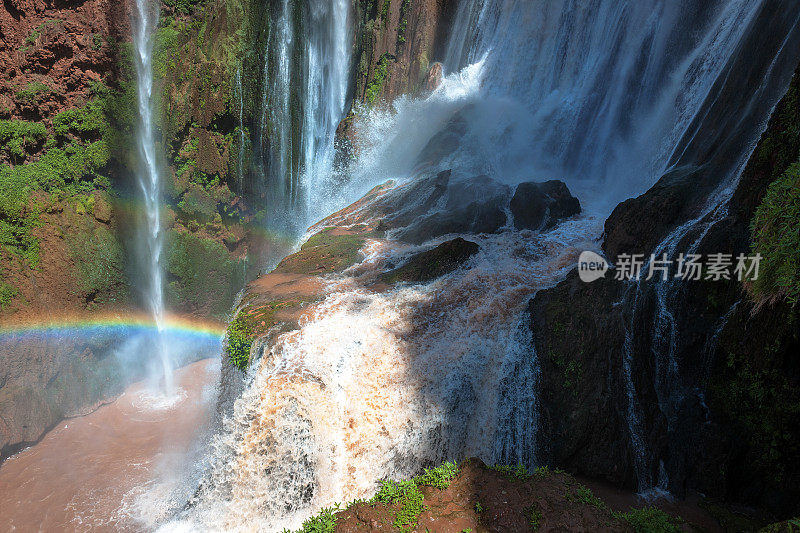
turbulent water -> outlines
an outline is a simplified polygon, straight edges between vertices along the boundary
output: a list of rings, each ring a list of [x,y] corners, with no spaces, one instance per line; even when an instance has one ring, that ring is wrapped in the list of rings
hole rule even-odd
[[[582,202],[585,213],[546,232],[521,232],[508,227],[496,235],[470,236],[482,249],[461,271],[425,285],[402,286],[383,292],[364,289],[364,280],[420,249],[392,241],[368,241],[363,264],[330,278],[325,300],[303,319],[299,330],[281,335],[263,358],[251,367],[248,386],[212,447],[210,471],[188,509],[166,528],[276,531],[297,525],[319,507],[371,494],[380,478],[406,476],[440,460],[477,456],[488,462],[536,464],[538,366],[522,311],[533,293],[562,279],[582,249],[597,249],[604,218],[618,201],[646,190],[675,162],[674,154],[720,86],[720,80],[766,2],[532,2],[525,0],[475,0],[462,3],[456,17],[445,62],[449,74],[432,95],[421,98],[400,97],[389,109],[363,110],[356,123],[358,160],[345,172],[347,186],[338,188],[334,204],[323,204],[329,212],[391,177],[405,184],[424,163],[429,171],[451,169],[462,179],[483,174],[510,185],[526,180],[564,179]],[[347,69],[347,2],[313,6],[306,53],[292,56],[298,45],[287,3],[279,23],[271,27],[273,102],[284,103],[272,110],[278,174],[287,177],[287,198],[321,199],[332,177],[332,133],[342,107],[344,73]],[[306,99],[300,145],[289,120],[292,94],[287,88],[299,56],[303,65],[329,74],[316,99]],[[455,124],[462,133],[457,147],[430,160],[427,141]],[[636,389],[631,388],[629,417],[634,448],[641,433]],[[747,125],[747,135],[756,136],[768,108]]]
[[[140,167],[137,173],[142,195],[144,211],[144,217],[137,245],[141,261],[144,265],[142,274],[143,296],[147,307],[153,318],[158,330],[153,342],[153,350],[161,364],[160,374],[167,393],[172,387],[172,377],[173,369],[163,332],[165,328],[165,309],[161,258],[163,250],[163,234],[161,218],[161,187],[155,144],[152,94],[153,88],[153,77],[152,62],[153,40],[152,35],[158,19],[158,11],[153,3],[148,0],[137,0],[137,16],[135,20],[134,43],[136,52],[137,92],[139,119],[137,140],[140,156]]]

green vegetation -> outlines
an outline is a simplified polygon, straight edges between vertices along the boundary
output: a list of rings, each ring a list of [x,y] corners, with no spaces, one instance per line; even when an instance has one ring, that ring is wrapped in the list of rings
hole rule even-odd
[[[658,509],[650,507],[639,509],[631,509],[626,513],[614,513],[615,518],[625,521],[633,528],[636,533],[679,533],[682,531],[679,520]]]
[[[772,344],[765,347],[765,353],[754,361],[754,355],[749,351],[737,354],[729,352],[726,359],[724,373],[712,383],[711,389],[720,412],[737,423],[742,437],[752,451],[749,461],[749,466],[779,484],[783,482],[786,470],[800,457],[800,443],[796,438],[797,423],[800,418],[800,392],[780,369],[773,366],[782,339],[775,337]],[[797,327],[797,314],[788,318],[790,327]]]
[[[392,481],[383,481],[378,492],[372,501],[379,502],[389,505],[398,504],[399,508],[395,515],[393,525],[403,532],[408,532],[414,529],[417,523],[418,517],[424,509],[423,496],[419,489],[418,484],[413,480],[396,482]]]
[[[438,467],[424,470],[423,474],[406,481],[393,481],[385,480],[380,483],[380,488],[374,497],[367,502],[356,500],[345,506],[346,510],[359,503],[394,505],[399,507],[395,513],[393,524],[399,531],[407,533],[413,530],[416,526],[419,516],[424,509],[423,496],[420,490],[420,486],[429,486],[440,489],[446,489],[454,478],[458,475],[459,469],[456,462],[446,462]],[[336,503],[333,507],[324,509],[316,516],[304,522],[303,527],[296,533],[328,533],[334,531],[336,523],[336,513],[343,509]]]
[[[578,485],[574,492],[566,494],[566,499],[569,501],[581,503],[595,507],[599,509],[606,510],[607,508],[606,504],[596,496],[593,493],[589,488],[582,485]]]
[[[569,361],[563,356],[550,352],[551,359],[562,375],[564,388],[572,392],[573,396],[577,397],[579,390],[578,386],[583,379],[583,367],[580,361],[574,359]]]
[[[400,508],[397,512],[393,524],[401,531],[405,532],[413,530],[417,523],[419,514],[424,510],[423,496],[419,489],[420,486],[430,486],[442,490],[448,488],[452,480],[458,475],[459,469],[456,462],[446,462],[434,469],[425,469],[423,474],[406,481],[382,481],[378,492],[371,501],[375,503],[380,502],[388,505],[399,504]]]
[[[531,477],[524,465],[520,464],[513,466],[495,464],[495,465],[487,467],[500,473],[508,479],[515,481],[527,481]]]
[[[51,87],[41,82],[31,81],[23,88],[16,92],[15,97],[17,101],[27,104],[37,104],[43,101],[54,92]]]
[[[0,279],[0,310],[4,309],[19,293],[18,289]]]
[[[181,14],[187,14],[191,13],[195,9],[204,6],[207,0],[164,0],[164,4],[174,9],[175,12]]]
[[[335,513],[340,511],[339,503],[329,508],[323,508],[320,513],[320,514],[309,519],[304,522],[302,528],[296,533],[331,533],[335,530],[336,520]],[[292,533],[288,530],[284,530],[284,533]]]
[[[46,139],[47,135],[46,127],[41,122],[32,122],[20,120],[0,120],[0,150],[10,155],[11,162],[18,162],[23,159]]]
[[[121,244],[117,237],[109,228],[102,226],[93,227],[91,223],[84,221],[83,227],[69,240],[70,251],[76,269],[75,274],[78,278],[78,285],[83,292],[92,295],[95,299],[92,303],[99,303],[103,301],[115,301],[121,299],[125,294],[126,281],[125,276],[124,255]]]
[[[214,240],[186,232],[171,230],[167,235],[165,252],[166,260],[166,269],[171,279],[167,287],[167,300],[172,305],[179,304],[185,308],[204,311],[214,316],[221,317],[227,313],[238,289],[243,285],[245,273],[243,260],[234,260],[224,245]]]
[[[407,26],[408,22],[408,13],[410,6],[410,0],[403,0],[400,10],[400,17],[398,25],[398,34],[397,41],[398,45],[404,44],[407,40],[406,35]]]
[[[380,18],[385,29],[388,22],[389,15],[389,11],[391,0],[384,0],[382,5],[380,14]]]
[[[388,71],[389,61],[393,58],[388,54],[383,54],[376,65],[371,81],[368,84],[365,91],[365,100],[370,105],[374,105],[381,93],[384,85],[388,77]]]
[[[276,268],[274,272],[304,274],[320,274],[340,272],[358,262],[360,257],[359,251],[363,246],[366,235],[346,234],[334,233],[333,228],[326,228],[309,238],[302,246],[300,251],[286,258]]]
[[[227,330],[227,339],[225,349],[228,356],[232,364],[240,370],[245,371],[249,364],[249,360],[253,339],[253,329],[252,324],[247,315],[244,311],[240,311],[230,323]]]
[[[797,222],[800,218],[800,162],[795,162],[776,180],[770,185],[762,202],[757,209],[752,222],[752,230],[753,252],[762,255],[759,276],[752,284],[753,294],[760,299],[769,299],[784,296],[792,305],[796,305],[800,299],[800,233],[797,229]]]
[[[759,530],[759,533],[800,533],[800,518],[793,518],[785,521],[769,525]]]
[[[537,531],[540,527],[543,516],[541,512],[535,504],[525,509],[525,515],[528,521],[529,525],[533,531]]]

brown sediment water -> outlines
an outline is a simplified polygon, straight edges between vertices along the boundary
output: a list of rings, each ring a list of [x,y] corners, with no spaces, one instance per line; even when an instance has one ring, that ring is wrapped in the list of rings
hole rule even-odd
[[[186,452],[211,421],[214,402],[213,386],[218,368],[218,360],[206,359],[177,370],[175,377],[178,395],[169,402],[152,395],[144,383],[133,384],[119,398],[87,415],[62,422],[39,442],[5,461],[0,467],[0,531],[136,531],[145,529],[168,504],[170,490],[175,488],[193,455]]]

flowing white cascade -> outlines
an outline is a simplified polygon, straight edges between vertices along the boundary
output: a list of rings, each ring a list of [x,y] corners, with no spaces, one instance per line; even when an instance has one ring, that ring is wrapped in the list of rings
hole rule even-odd
[[[602,190],[593,201],[603,202],[608,210],[621,200],[642,193],[663,173],[673,149],[701,107],[761,2],[717,0],[705,2],[662,2],[657,0],[589,1],[471,0],[463,3],[457,14],[444,65],[450,72],[485,58],[481,95],[487,101],[471,112],[476,129],[459,156],[487,173],[518,181],[540,176],[564,179],[568,183]]]
[[[371,494],[380,478],[406,477],[440,460],[478,456],[489,462],[537,464],[539,365],[522,312],[532,294],[561,280],[583,249],[597,249],[603,220],[614,203],[645,190],[663,173],[678,142],[697,115],[757,9],[757,2],[737,1],[665,3],[654,0],[622,2],[475,0],[463,2],[457,15],[445,65],[449,73],[439,88],[424,98],[400,97],[389,110],[365,110],[356,122],[358,160],[344,172],[349,185],[342,190],[329,171],[339,100],[312,97],[337,94],[330,64],[346,27],[336,26],[314,36],[296,36],[289,2],[283,3],[283,14],[270,30],[271,113],[264,121],[273,127],[274,165],[290,198],[302,198],[310,214],[319,203],[329,213],[387,179],[410,180],[428,141],[456,120],[463,133],[456,148],[441,159],[431,171],[450,169],[461,179],[483,174],[511,185],[528,180],[564,179],[581,200],[585,213],[544,233],[506,229],[498,235],[465,236],[482,248],[460,271],[427,284],[396,287],[384,292],[365,289],[363,279],[400,263],[410,254],[441,242],[445,237],[418,247],[368,240],[362,264],[329,281],[325,299],[301,321],[299,330],[280,335],[262,358],[251,366],[248,385],[214,443],[209,471],[190,507],[166,528],[178,530],[276,531],[295,526],[321,507]],[[292,101],[298,49],[307,68],[300,108]],[[333,4],[312,3],[310,28],[320,28],[313,13],[330,15]],[[291,110],[303,108],[302,137],[298,140]],[[638,413],[636,390],[630,387],[631,419],[635,424]],[[348,17],[325,17],[326,24],[345,24]]]
[[[138,16],[135,20],[134,43],[136,51],[137,95],[139,115],[139,123],[137,140],[140,157],[140,167],[137,173],[142,195],[145,218],[140,233],[140,247],[144,266],[143,293],[147,307],[157,327],[157,331],[154,341],[154,348],[161,366],[161,377],[166,394],[171,394],[173,386],[173,369],[164,335],[165,325],[165,313],[163,275],[161,260],[163,249],[163,232],[161,224],[161,186],[155,146],[152,97],[153,83],[152,56],[153,41],[152,36],[158,20],[158,10],[155,4],[146,0],[137,0],[137,12]]]
[[[321,214],[320,205],[332,183],[335,131],[344,114],[348,87],[351,39],[350,22],[350,2],[346,0],[315,0],[301,4],[283,0],[277,13],[277,18],[271,22],[265,58],[265,94],[261,126],[263,136],[269,140],[270,148],[264,155],[268,184],[268,215],[273,226],[300,234]]]

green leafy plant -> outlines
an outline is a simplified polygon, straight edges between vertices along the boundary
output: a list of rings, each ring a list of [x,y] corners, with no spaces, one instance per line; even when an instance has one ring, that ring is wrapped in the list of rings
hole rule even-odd
[[[338,502],[331,507],[322,509],[319,514],[309,519],[304,522],[301,529],[296,532],[298,533],[332,533],[335,529],[336,522],[337,520],[335,515],[340,509]],[[290,533],[289,530],[284,530],[284,533]]]
[[[29,104],[37,103],[43,101],[46,97],[54,92],[51,87],[41,82],[35,81],[31,81],[23,88],[17,92],[15,96],[18,101]]]
[[[490,469],[498,472],[508,479],[516,481],[525,481],[529,479],[530,475],[524,465],[520,464],[515,466],[501,465],[497,464],[489,467]]]
[[[681,532],[680,524],[679,520],[658,509],[653,507],[648,507],[640,509],[631,509],[625,513],[613,513],[615,518],[625,521],[633,528],[636,533],[677,533]]]
[[[776,180],[770,185],[754,216],[751,227],[753,252],[761,255],[759,277],[752,282],[752,289],[755,296],[760,299],[784,297],[794,306],[800,298],[800,233],[797,229],[797,222],[800,218],[800,162],[795,162]]]
[[[228,356],[232,364],[240,370],[245,371],[248,367],[253,338],[253,328],[245,313],[241,310],[228,325],[225,349]]]
[[[533,531],[538,531],[541,525],[541,521],[543,517],[541,512],[535,504],[525,509],[525,515],[527,519],[529,525]]]
[[[568,493],[566,497],[569,501],[577,502],[592,506],[606,511],[607,507],[606,504],[596,496],[593,493],[589,488],[579,484],[574,493]]]

